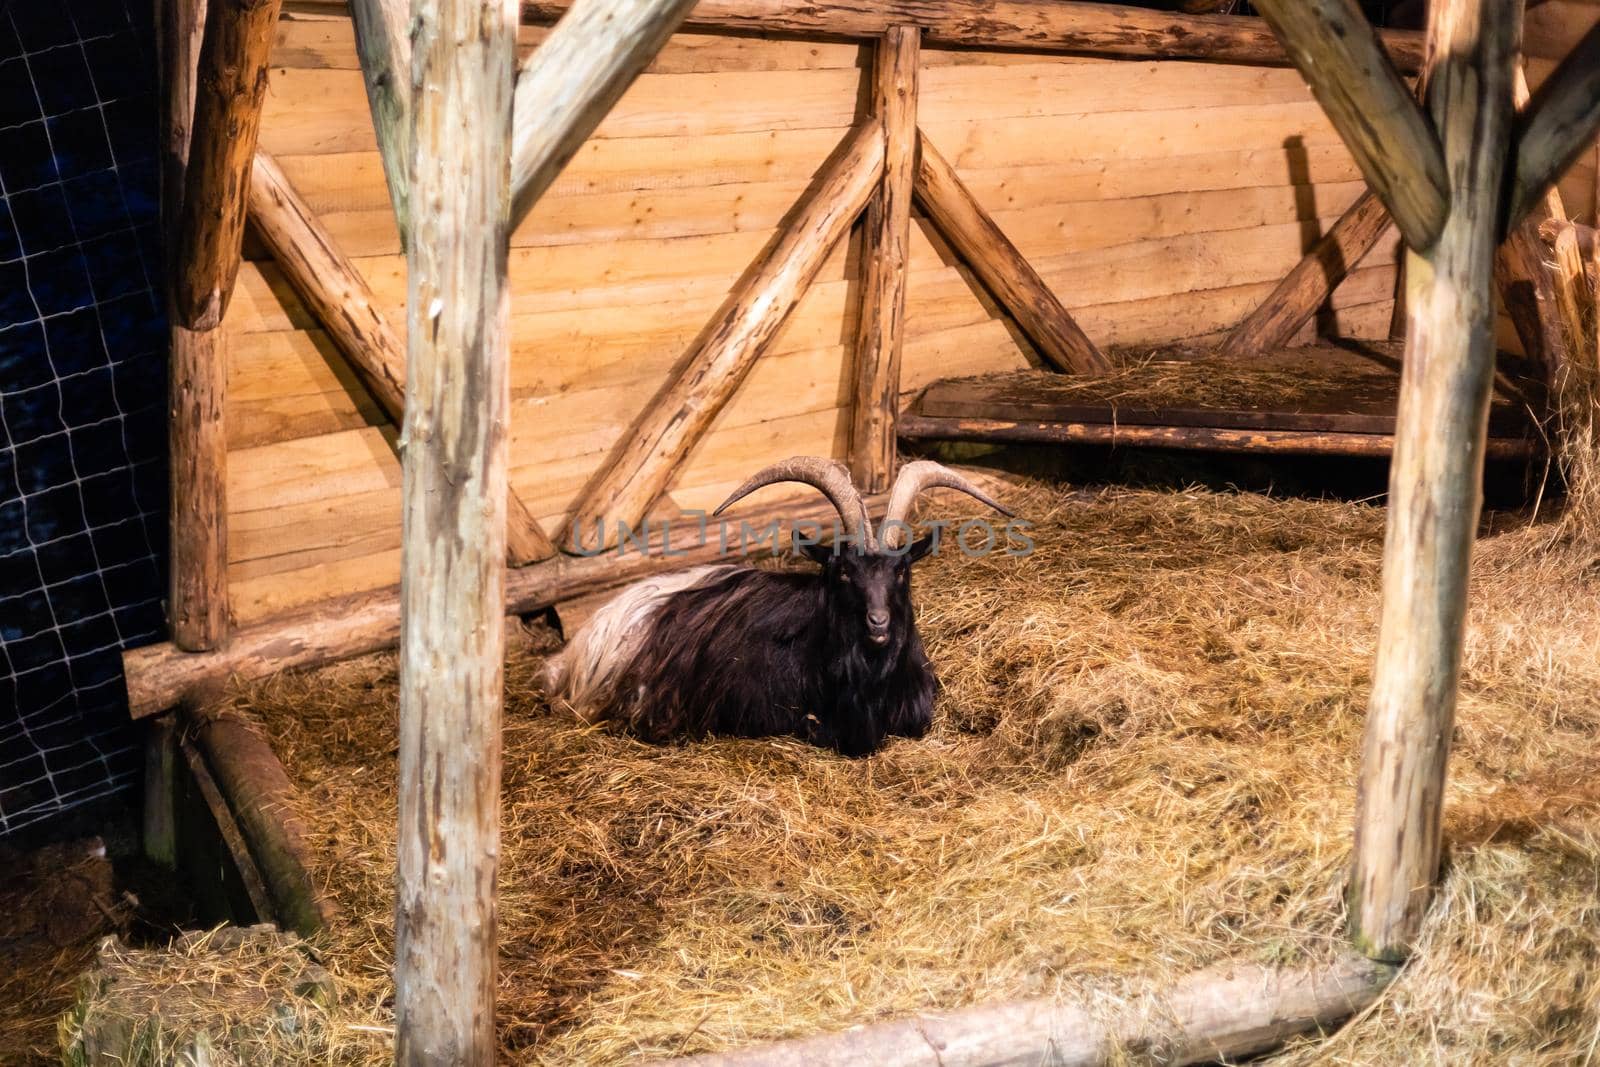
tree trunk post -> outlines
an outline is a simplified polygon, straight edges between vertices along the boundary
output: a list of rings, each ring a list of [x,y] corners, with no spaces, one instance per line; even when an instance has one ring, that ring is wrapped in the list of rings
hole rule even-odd
[[[406,0],[350,0],[350,10],[358,54],[381,161],[403,249],[409,245],[409,166],[411,135],[410,93],[411,75],[410,3]]]
[[[920,31],[911,25],[892,27],[875,48],[871,108],[884,127],[885,163],[882,185],[866,207],[863,226],[863,287],[856,342],[849,458],[854,481],[865,492],[887,491],[894,470],[910,238],[911,211],[916,170],[918,69],[920,58]]]
[[[1511,84],[1522,6],[1493,0],[1434,0],[1429,18],[1430,52],[1440,57],[1427,95],[1451,184],[1440,238],[1424,252],[1407,253],[1409,323],[1389,492],[1380,626],[1358,793],[1354,861],[1349,890],[1350,933],[1359,949],[1380,960],[1404,959],[1416,938],[1437,877],[1441,847],[1442,801],[1460,671],[1470,557],[1480,511],[1487,414],[1495,354],[1492,276],[1512,115]]]
[[[413,0],[411,220],[408,248],[408,371],[403,443],[398,862],[396,933],[396,1063],[490,1065],[495,1061],[496,905],[506,538],[509,296],[506,282],[509,235],[510,141],[517,19],[515,0]]]

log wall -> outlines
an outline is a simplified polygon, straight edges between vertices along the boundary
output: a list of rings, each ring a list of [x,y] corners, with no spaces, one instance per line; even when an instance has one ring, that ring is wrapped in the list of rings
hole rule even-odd
[[[1357,169],[1294,69],[994,54],[923,48],[919,110],[921,126],[1101,348],[1216,337],[1249,311],[1363,189]],[[678,34],[516,232],[512,242],[512,484],[552,535],[591,472],[710,318],[868,102],[869,48],[855,44]],[[231,599],[240,625],[324,598],[392,585],[398,580],[400,479],[391,426],[254,239],[224,323],[230,336],[228,404]],[[280,22],[260,141],[368,281],[391,323],[404,323],[405,274],[347,18],[299,13]],[[710,507],[758,464],[796,452],[847,454],[850,359],[860,287],[859,233],[830,257],[790,321],[669,487],[663,510]],[[935,377],[1012,369],[1038,360],[919,216],[913,220],[902,387],[913,391]],[[1332,330],[1379,337],[1388,329],[1395,249],[1386,242],[1335,292]],[[525,52],[545,31],[523,27]]]

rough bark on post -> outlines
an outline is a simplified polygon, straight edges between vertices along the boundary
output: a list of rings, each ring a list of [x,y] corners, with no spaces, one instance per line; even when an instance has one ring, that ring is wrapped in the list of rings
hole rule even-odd
[[[520,222],[638,75],[663,46],[696,0],[579,0],[524,63],[516,79],[512,152],[512,224]]]
[[[1452,181],[1450,206],[1437,242],[1424,253],[1407,253],[1409,326],[1389,491],[1380,625],[1358,792],[1355,853],[1349,891],[1350,932],[1358,948],[1377,959],[1396,960],[1408,955],[1433,891],[1440,855],[1443,793],[1460,669],[1470,556],[1480,510],[1487,416],[1495,352],[1492,278],[1511,116],[1511,82],[1522,6],[1493,0],[1434,0],[1429,17],[1430,48],[1440,58],[1427,96]]]
[[[409,153],[411,137],[410,95],[411,75],[410,0],[350,0],[349,9],[380,157],[403,248],[409,243]]]
[[[666,486],[676,468],[726,404],[765,347],[783,326],[825,258],[858,217],[882,175],[885,146],[879,122],[873,119],[852,131],[831,163],[728,298],[716,318],[632,426],[582,493],[573,522],[580,548],[591,551],[616,542],[617,524],[637,525]]]
[[[1028,262],[983,209],[950,165],[920,131],[915,194],[936,227],[1013,318],[1047,361],[1058,370],[1090,374],[1106,373],[1112,367]]]
[[[1389,229],[1390,218],[1379,196],[1368,190],[1346,211],[1284,278],[1270,295],[1228,334],[1219,349],[1226,354],[1241,357],[1286,344],[1329,298],[1333,290]]]
[[[297,294],[348,360],[385,414],[399,426],[403,421],[406,358],[404,346],[378,307],[369,285],[297,193],[271,156],[258,150],[250,181],[249,209],[252,222]],[[553,557],[557,550],[514,490],[508,488],[507,559],[515,567]]]
[[[174,644],[187,651],[209,651],[224,642],[228,630],[226,490],[226,441],[222,422],[225,375],[219,332],[187,330],[169,303],[169,559],[168,616]],[[168,0],[158,8],[164,78],[162,212],[169,250],[165,268],[169,297],[175,290],[179,255],[177,242],[196,93],[196,76],[205,22],[205,8],[201,0]]]
[[[197,92],[179,232],[175,300],[182,324],[192,329],[209,329],[221,324],[238,272],[246,212],[245,189],[256,146],[261,112],[268,84],[268,59],[276,32],[280,0],[217,0],[207,16],[196,78]]]
[[[1600,23],[1588,32],[1547,79],[1518,122],[1513,138],[1515,167],[1506,226],[1519,222],[1534,206],[1539,197],[1592,141],[1600,127]]]
[[[496,907],[507,477],[509,293],[506,281],[509,234],[510,140],[517,17],[515,0],[413,0],[411,223],[408,251],[408,369],[403,451],[398,846],[396,937],[396,1063],[492,1065],[495,1058]]]
[[[894,467],[910,238],[910,225],[916,168],[918,67],[920,59],[920,31],[913,26],[893,27],[875,47],[871,109],[883,125],[885,144],[884,180],[868,204],[864,216],[862,258],[864,277],[856,338],[849,462],[856,485],[867,493],[887,490]]]
[[[1423,113],[1354,0],[1260,0],[1257,6],[1271,24],[1357,162],[1370,188],[1380,195],[1411,249],[1428,249],[1439,233],[1449,202],[1449,184],[1438,140]]]

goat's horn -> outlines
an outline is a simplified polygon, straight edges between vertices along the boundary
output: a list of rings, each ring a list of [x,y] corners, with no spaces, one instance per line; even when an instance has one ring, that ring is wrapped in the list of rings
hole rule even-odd
[[[886,547],[898,548],[906,519],[917,496],[926,489],[940,487],[956,489],[973,497],[1009,517],[1013,512],[992,498],[963,475],[932,461],[920,460],[905,464],[893,484],[885,518],[880,528]]]
[[[758,472],[733,492],[712,514],[719,515],[732,504],[759,488],[779,482],[795,482],[810,485],[824,494],[839,514],[847,538],[860,539],[866,548],[875,548],[876,544],[866,508],[846,468],[838,462],[821,457],[799,456],[771,465]]]

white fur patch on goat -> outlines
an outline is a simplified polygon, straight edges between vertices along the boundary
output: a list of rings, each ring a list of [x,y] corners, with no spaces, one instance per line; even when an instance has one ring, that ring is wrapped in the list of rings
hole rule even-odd
[[[564,698],[585,721],[593,721],[599,711],[607,706],[618,670],[634,658],[648,634],[656,613],[668,597],[678,592],[711,582],[739,568],[733,565],[706,565],[643,580],[627,587],[603,606],[571,637],[563,649],[548,660],[545,670],[546,689],[551,698]]]

